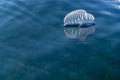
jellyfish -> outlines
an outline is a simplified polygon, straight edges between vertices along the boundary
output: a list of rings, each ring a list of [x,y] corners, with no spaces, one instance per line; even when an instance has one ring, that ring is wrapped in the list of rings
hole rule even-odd
[[[88,14],[85,10],[79,9],[80,10],[75,10],[67,14],[64,19],[64,29],[65,35],[69,38],[77,38],[81,40],[82,41],[84,41],[87,37],[89,35],[93,33],[94,33],[95,29],[94,27],[95,23],[95,21],[93,20],[95,20],[93,15],[89,13]]]

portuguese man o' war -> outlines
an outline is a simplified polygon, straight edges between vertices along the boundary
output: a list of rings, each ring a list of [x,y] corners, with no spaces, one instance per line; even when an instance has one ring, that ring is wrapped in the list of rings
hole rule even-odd
[[[79,9],[80,10],[75,10],[67,14],[64,19],[64,29],[65,35],[69,38],[78,38],[82,41],[84,41],[88,35],[94,33],[95,29],[94,27],[95,23],[94,21],[95,19],[93,15],[89,13],[88,14],[85,10]]]

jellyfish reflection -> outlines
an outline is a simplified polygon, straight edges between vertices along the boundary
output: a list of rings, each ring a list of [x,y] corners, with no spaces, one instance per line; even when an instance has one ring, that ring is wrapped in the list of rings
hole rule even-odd
[[[78,38],[83,41],[84,40],[85,40],[88,35],[94,33],[95,29],[94,27],[95,23],[94,20],[94,16],[93,15],[88,13],[84,10],[76,10],[74,11],[73,11],[66,15],[64,19],[64,31],[67,37],[70,38]]]

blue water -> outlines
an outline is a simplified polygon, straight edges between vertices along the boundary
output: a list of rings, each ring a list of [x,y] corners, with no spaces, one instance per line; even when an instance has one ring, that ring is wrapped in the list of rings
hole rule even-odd
[[[0,0],[0,80],[120,80],[120,0]],[[66,37],[64,33],[63,20],[65,15],[71,11],[78,9],[83,9],[90,13],[94,15],[96,24],[95,26],[96,30],[95,30],[94,34],[90,35],[85,41],[81,41],[77,39],[70,39]]]

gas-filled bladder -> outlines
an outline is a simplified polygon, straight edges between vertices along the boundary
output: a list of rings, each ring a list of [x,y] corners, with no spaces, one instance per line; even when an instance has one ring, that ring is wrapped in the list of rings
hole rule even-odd
[[[89,13],[88,14],[85,10],[81,9],[78,9],[80,10],[75,10],[67,14],[64,19],[64,29],[65,35],[69,38],[77,38],[81,40],[82,41],[84,41],[88,35],[92,34],[93,32],[94,34],[95,28],[94,29],[95,22],[94,21],[95,19],[93,15]]]

